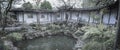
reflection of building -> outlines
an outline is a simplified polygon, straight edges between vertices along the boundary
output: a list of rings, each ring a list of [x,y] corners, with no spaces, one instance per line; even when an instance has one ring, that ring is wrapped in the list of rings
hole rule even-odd
[[[48,23],[60,21],[66,21],[66,20],[70,22],[79,22],[80,21],[89,22],[89,23],[94,21],[94,23],[97,23],[96,19],[95,22],[92,17],[89,16],[91,16],[91,12],[99,12],[100,8],[95,7],[97,8],[78,8],[80,9],[76,8],[64,8],[63,6],[62,10],[60,7],[59,10],[37,10],[33,9],[29,10],[19,9],[12,9],[11,12],[14,12],[16,15],[18,21],[24,23],[30,24],[31,23],[39,23],[43,24],[44,23]],[[107,13],[103,15],[103,22],[104,24],[108,24],[108,22],[111,24],[115,24],[116,20],[117,12],[117,8],[115,8],[115,6],[109,9],[111,10]],[[95,14],[98,15],[100,17],[99,13]],[[103,8],[102,6],[101,8]]]

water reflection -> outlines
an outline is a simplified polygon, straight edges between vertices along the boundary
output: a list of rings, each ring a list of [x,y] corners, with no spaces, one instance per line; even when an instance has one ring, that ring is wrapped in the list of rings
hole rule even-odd
[[[38,39],[21,42],[23,43],[18,45],[21,47],[21,50],[73,50],[73,48],[75,44],[75,39],[69,37],[63,36],[52,36],[52,37],[38,38]]]

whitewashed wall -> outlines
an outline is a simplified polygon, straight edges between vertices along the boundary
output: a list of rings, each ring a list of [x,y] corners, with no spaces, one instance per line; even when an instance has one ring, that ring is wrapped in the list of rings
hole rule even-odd
[[[19,14],[18,12],[16,16],[18,17],[18,21],[21,22],[23,22],[23,15],[21,11]]]
[[[23,12],[19,13],[18,17],[19,17],[19,20],[20,22],[23,22],[28,24],[30,24],[30,23],[36,23],[37,22],[37,16],[36,16],[36,13],[23,13]],[[33,15],[33,18],[30,18],[28,17],[28,14],[32,14]],[[23,21],[23,20],[25,20]],[[24,18],[24,19],[23,19]]]
[[[65,12],[51,13],[29,13],[23,12],[25,13],[21,12],[17,14],[17,15],[19,22],[23,22],[23,16],[24,18],[24,23],[30,24],[31,23],[36,23],[39,21],[41,24],[54,22],[61,21],[65,21],[66,20],[65,17],[66,19],[66,14],[68,14],[68,21],[73,22],[78,22],[80,20],[87,22],[88,22],[89,18],[90,14],[91,13],[84,11],[80,12]],[[115,24],[116,20],[116,15],[117,15],[115,10],[112,10],[112,12],[110,18],[110,24]],[[109,13],[105,14],[103,19],[103,23],[107,24],[108,22],[109,17]],[[28,18],[28,14],[33,14],[33,18]],[[90,21],[89,22],[93,22],[93,18],[91,17],[90,16]],[[58,13],[60,16],[59,18],[57,15]],[[43,15],[46,17],[42,18],[42,16]],[[39,19],[37,22],[37,18],[39,18]]]

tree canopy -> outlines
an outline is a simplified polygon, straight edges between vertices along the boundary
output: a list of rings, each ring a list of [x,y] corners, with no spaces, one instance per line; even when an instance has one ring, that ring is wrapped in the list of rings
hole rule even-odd
[[[82,0],[58,0],[58,1],[60,5],[59,4],[60,8],[62,6],[71,7],[80,8],[81,6]]]
[[[82,5],[84,8],[89,7],[95,7],[108,5],[113,3],[117,0],[83,0],[83,4]]]
[[[36,3],[34,4],[33,5],[33,9],[40,9],[41,0],[32,0]]]
[[[31,3],[29,2],[25,3],[21,6],[25,9],[32,9],[33,7]]]
[[[40,6],[42,10],[43,9],[46,9],[51,10],[52,8],[51,4],[49,4],[51,3],[47,1],[43,1]]]

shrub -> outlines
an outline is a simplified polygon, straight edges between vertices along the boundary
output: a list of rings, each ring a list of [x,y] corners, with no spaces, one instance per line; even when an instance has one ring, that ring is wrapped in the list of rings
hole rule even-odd
[[[112,50],[112,49],[114,45],[115,32],[114,29],[110,30],[103,26],[103,25],[100,27],[88,27],[90,26],[86,27],[83,27],[83,31],[85,31],[85,33],[82,38],[85,42],[86,43],[88,43],[83,46],[83,50]],[[105,29],[107,30],[104,30]]]
[[[108,27],[104,26],[106,25],[101,24],[97,25],[97,26],[100,31],[103,31]]]
[[[82,39],[85,40],[95,40],[93,38],[99,37],[100,33],[101,34],[99,30],[97,28],[93,27],[90,27],[92,28],[87,28],[89,29],[85,30],[86,31],[85,34],[84,34]]]
[[[115,40],[114,39],[116,38],[111,38],[105,42],[104,43],[105,46],[107,50],[113,50]]]
[[[112,38],[108,40],[103,43],[98,42],[94,41],[89,42],[82,47],[82,50],[113,50],[114,44],[114,38]]]
[[[11,39],[9,40],[15,41],[19,41],[23,39],[23,35],[19,33],[10,33],[12,34],[8,34],[7,37]]]

